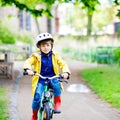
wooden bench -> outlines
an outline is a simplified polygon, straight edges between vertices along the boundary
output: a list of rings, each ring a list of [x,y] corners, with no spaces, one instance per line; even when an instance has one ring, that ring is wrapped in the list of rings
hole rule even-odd
[[[5,76],[10,79],[14,79],[14,75],[13,66],[13,62],[0,62],[0,75]]]

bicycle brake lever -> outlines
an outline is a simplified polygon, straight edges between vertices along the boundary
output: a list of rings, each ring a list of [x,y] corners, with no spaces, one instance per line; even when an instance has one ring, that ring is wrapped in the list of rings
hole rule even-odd
[[[34,75],[38,72],[34,71]]]
[[[66,80],[63,81],[66,83],[68,83],[68,81]]]
[[[24,75],[28,75],[28,72],[24,71],[23,74]]]

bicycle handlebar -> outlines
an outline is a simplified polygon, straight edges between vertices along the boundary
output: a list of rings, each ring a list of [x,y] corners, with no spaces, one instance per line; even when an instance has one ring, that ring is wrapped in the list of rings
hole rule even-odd
[[[63,80],[63,78],[61,74],[60,75],[56,75],[51,77],[45,77],[35,72],[34,71],[34,76],[38,76],[43,79],[47,80],[51,80],[55,78],[58,78],[60,82],[63,82],[68,83],[68,81],[67,80]],[[24,75],[28,75],[28,72],[24,71],[23,74]]]

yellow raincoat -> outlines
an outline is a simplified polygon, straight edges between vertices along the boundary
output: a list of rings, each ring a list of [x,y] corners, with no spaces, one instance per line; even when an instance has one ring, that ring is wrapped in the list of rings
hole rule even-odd
[[[36,71],[38,73],[40,73],[41,69],[41,55],[40,50],[39,52],[33,53],[25,62],[23,68],[24,69],[28,68],[29,69]],[[67,65],[63,60],[58,53],[53,52],[52,57],[53,69],[55,74],[58,75],[60,74],[59,69],[60,67],[60,70],[63,72],[61,73],[68,72],[70,75],[70,71]],[[39,78],[38,76],[33,76],[32,81],[32,94],[34,97],[34,91],[35,93],[36,86],[38,82]]]

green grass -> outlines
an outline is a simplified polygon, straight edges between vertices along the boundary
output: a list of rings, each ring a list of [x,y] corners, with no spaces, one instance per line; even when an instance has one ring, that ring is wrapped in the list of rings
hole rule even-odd
[[[117,107],[115,108],[120,108],[120,68],[114,67],[107,67],[101,68],[97,67],[99,68],[93,68],[87,69],[82,71],[82,77],[84,77],[88,83],[88,84],[93,91],[97,94],[103,99],[112,104],[112,106]]]
[[[5,88],[0,86],[0,120],[8,120],[9,118],[8,114],[7,107],[8,104],[6,103],[8,103],[6,97],[5,98],[6,94],[5,90],[6,92]]]

